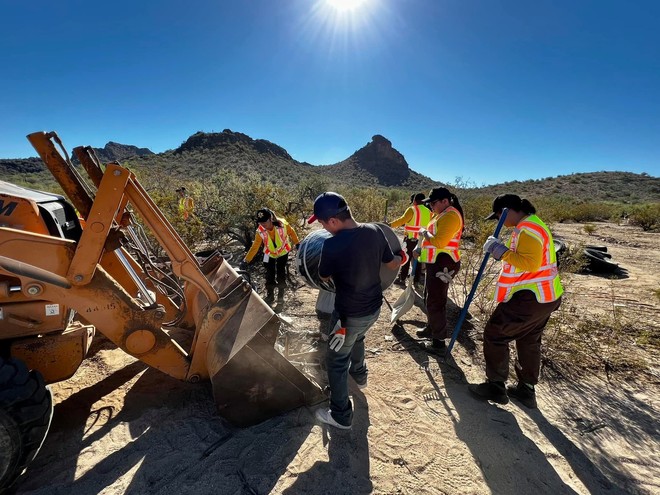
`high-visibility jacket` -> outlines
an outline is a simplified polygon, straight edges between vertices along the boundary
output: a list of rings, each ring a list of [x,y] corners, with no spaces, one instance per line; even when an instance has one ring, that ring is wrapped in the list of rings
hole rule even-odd
[[[534,293],[538,302],[547,303],[557,300],[563,293],[563,287],[560,281],[553,239],[548,227],[535,215],[530,215],[515,227],[511,236],[505,245],[515,252],[520,235],[523,231],[539,241],[542,245],[542,266],[535,272],[522,271],[503,260],[502,269],[496,287],[495,299],[499,302],[507,301],[517,292],[521,290],[529,290]]]
[[[191,197],[185,196],[187,197],[181,197],[179,201],[179,212],[185,221],[188,219],[194,208],[194,201]]]
[[[463,219],[460,213],[456,208],[449,206],[438,215],[432,218],[427,227],[428,231],[435,236],[437,229],[437,222],[444,216],[452,212],[456,213],[460,219],[460,227],[446,246],[442,248],[436,247],[433,243],[426,239],[422,240],[420,257],[418,259],[419,262],[426,263],[434,263],[438,255],[442,253],[446,253],[457,263],[460,259],[460,255],[459,246],[464,224]]]
[[[422,205],[413,205],[410,207],[413,211],[413,218],[406,223],[404,229],[406,234],[409,239],[417,239],[419,235],[419,230],[430,223],[431,213],[429,209]]]
[[[264,254],[274,258],[278,258],[286,254],[291,251],[292,247],[289,242],[287,230],[288,222],[283,219],[279,219],[282,225],[281,227],[274,226],[275,232],[275,240],[269,236],[268,230],[261,225],[259,225],[257,231],[262,239],[264,247]]]

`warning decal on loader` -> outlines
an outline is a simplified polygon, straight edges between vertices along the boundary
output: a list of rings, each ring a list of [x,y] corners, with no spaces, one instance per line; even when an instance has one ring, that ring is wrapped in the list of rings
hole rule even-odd
[[[45,315],[48,316],[54,316],[59,315],[60,312],[59,308],[59,304],[48,304],[46,305],[45,306]]]

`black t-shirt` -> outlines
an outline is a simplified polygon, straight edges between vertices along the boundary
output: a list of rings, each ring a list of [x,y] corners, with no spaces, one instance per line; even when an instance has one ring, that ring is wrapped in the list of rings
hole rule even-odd
[[[319,267],[319,276],[324,277],[332,277],[336,288],[335,309],[343,317],[350,316],[357,317],[371,315],[382,305],[382,293],[380,277],[381,263],[387,263],[393,260],[393,253],[382,231],[374,224],[360,224],[357,228],[340,230],[336,235],[325,240],[323,245]]]

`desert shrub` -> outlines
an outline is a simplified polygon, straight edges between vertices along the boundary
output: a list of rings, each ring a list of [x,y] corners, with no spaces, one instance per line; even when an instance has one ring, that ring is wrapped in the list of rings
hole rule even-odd
[[[367,188],[361,189],[352,189],[342,193],[351,209],[354,218],[359,222],[382,222],[385,215],[385,206],[386,198],[384,193],[380,190]]]
[[[632,225],[640,226],[645,231],[655,230],[660,228],[660,203],[652,203],[634,207],[629,216],[629,220]]]
[[[592,224],[587,224],[583,226],[583,231],[589,235],[590,235],[594,234],[596,231],[596,226]]]
[[[609,312],[594,314],[586,313],[581,309],[573,306],[565,299],[564,304],[552,315],[544,333],[544,343],[542,349],[542,363],[544,371],[550,370],[560,375],[577,377],[587,372],[604,372],[608,377],[612,373],[636,373],[648,369],[648,364],[635,347],[638,344],[648,342],[648,331],[636,321],[624,319],[613,304]],[[616,299],[613,292],[613,302]],[[658,343],[656,335],[655,346]]]

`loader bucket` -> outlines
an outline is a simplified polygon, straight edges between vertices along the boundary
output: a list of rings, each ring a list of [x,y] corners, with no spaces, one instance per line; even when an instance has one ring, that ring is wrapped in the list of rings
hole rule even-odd
[[[274,348],[281,324],[277,315],[226,262],[221,261],[215,269],[206,267],[207,277],[219,295],[219,301],[209,309],[197,308],[197,314],[202,317],[196,352],[202,351],[205,344],[205,363],[212,386],[214,399],[222,416],[237,426],[249,426],[301,406],[317,404],[326,399],[320,387],[311,381]]]

